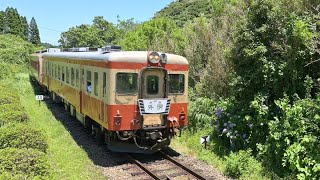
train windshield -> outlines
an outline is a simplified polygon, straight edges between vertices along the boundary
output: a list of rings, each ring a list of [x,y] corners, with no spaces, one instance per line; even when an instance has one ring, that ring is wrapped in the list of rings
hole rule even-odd
[[[116,78],[116,92],[119,94],[136,94],[138,89],[137,85],[138,79],[138,74],[136,73],[117,73]]]

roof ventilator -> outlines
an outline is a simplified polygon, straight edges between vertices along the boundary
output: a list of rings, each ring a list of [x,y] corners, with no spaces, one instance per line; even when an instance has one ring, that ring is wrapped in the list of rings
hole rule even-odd
[[[103,54],[116,51],[121,51],[121,46],[119,45],[109,45],[102,48],[102,50]]]

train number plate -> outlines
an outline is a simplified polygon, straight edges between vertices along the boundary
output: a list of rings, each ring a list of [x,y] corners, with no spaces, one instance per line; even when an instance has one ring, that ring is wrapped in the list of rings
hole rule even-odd
[[[151,99],[153,100],[145,99],[139,99],[139,105],[141,113],[142,114],[167,114],[169,113],[170,103],[170,99]]]

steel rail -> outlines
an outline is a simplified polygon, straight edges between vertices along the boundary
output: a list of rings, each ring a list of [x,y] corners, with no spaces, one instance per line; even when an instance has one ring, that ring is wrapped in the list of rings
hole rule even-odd
[[[129,154],[127,154],[128,158],[139,167],[145,172],[149,175],[156,180],[161,180],[161,178],[159,177],[146,167],[138,160],[134,158]]]
[[[181,168],[189,173],[198,179],[202,180],[206,180],[206,178],[195,172],[188,168],[172,158],[173,157],[168,156],[168,155],[161,151],[159,151],[162,156],[166,159],[170,161]]]

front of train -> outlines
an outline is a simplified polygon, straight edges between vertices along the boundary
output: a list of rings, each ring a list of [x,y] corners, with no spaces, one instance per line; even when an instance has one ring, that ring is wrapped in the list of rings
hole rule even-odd
[[[111,150],[120,151],[146,153],[153,153],[169,145],[172,138],[180,133],[182,128],[186,127],[188,123],[187,115],[188,109],[188,62],[184,57],[172,54],[155,52],[145,52],[145,62],[141,64],[133,74],[129,78],[127,73],[122,72],[115,74],[116,78],[115,88],[117,92],[123,89],[127,90],[137,88],[137,94],[133,97],[126,94],[123,95],[119,94],[119,99],[123,98],[127,100],[127,104],[131,101],[135,104],[134,109],[120,110],[113,110],[113,126],[119,126],[119,130],[114,133],[114,142],[109,141],[109,147]],[[127,115],[127,113],[134,111],[131,115]],[[124,84],[124,88],[120,86]],[[138,85],[135,86],[135,81]]]

